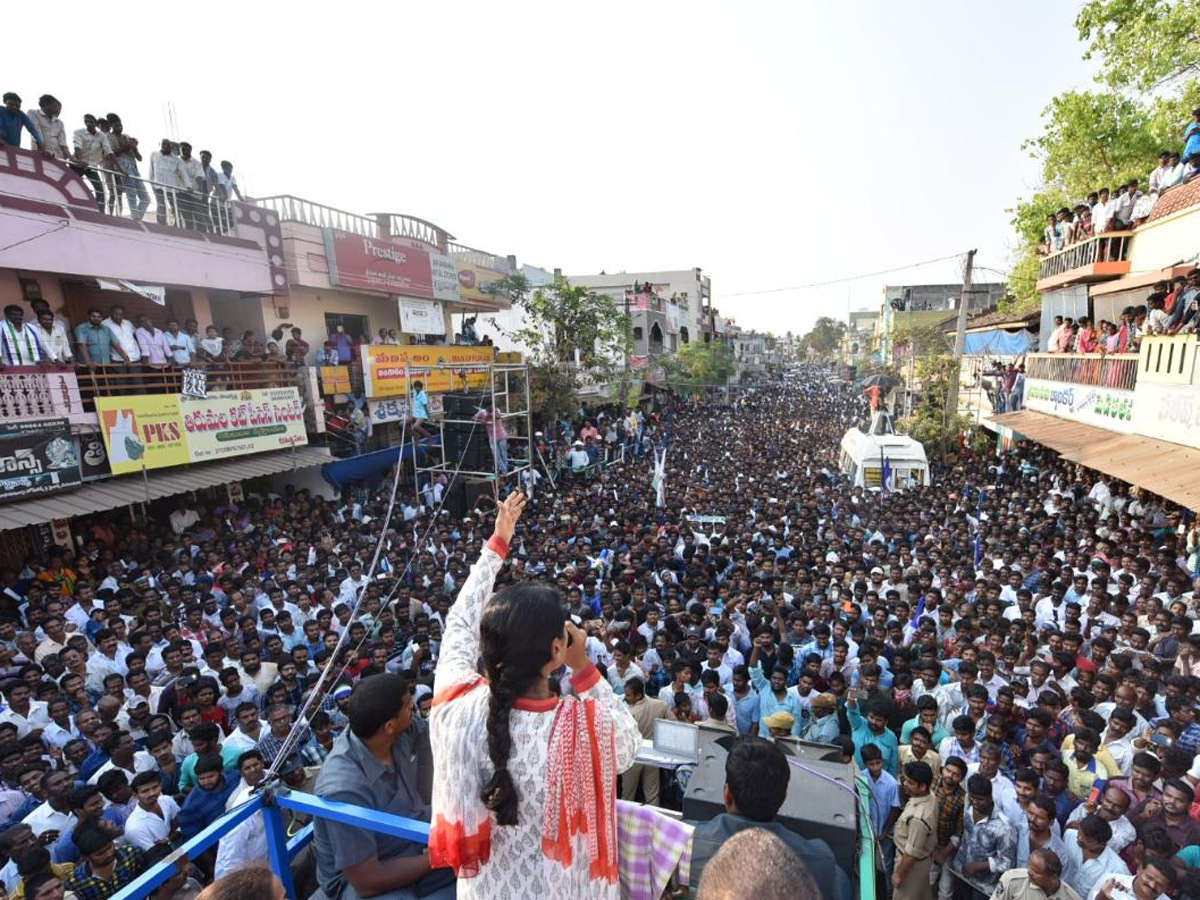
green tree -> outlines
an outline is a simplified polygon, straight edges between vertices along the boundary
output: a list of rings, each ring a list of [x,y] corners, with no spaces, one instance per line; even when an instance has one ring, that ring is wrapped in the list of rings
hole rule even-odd
[[[1200,74],[1200,3],[1195,0],[1087,0],[1077,14],[1076,27],[1081,39],[1087,43],[1085,58],[1099,60],[1101,78],[1114,88],[1147,91]]]
[[[1102,186],[1114,186],[1135,177],[1145,177],[1169,135],[1156,135],[1151,107],[1137,99],[1116,92],[1068,91],[1053,98],[1042,114],[1043,130],[1041,135],[1025,142],[1023,146],[1041,161],[1043,178],[1047,187],[1060,190],[1077,201]]]
[[[1019,304],[1036,296],[1037,250],[1048,212],[1079,202],[1091,191],[1148,175],[1161,148],[1178,148],[1192,109],[1200,106],[1200,0],[1086,0],[1076,18],[1076,29],[1086,48],[1084,57],[1098,60],[1103,90],[1068,91],[1054,97],[1043,112],[1043,132],[1022,146],[1041,161],[1043,184],[1036,194],[1019,200],[1012,212],[1012,224],[1020,240],[1008,284]]]
[[[845,322],[829,317],[821,316],[814,324],[813,328],[803,336],[800,342],[800,349],[803,354],[810,349],[819,357],[829,357],[835,354],[839,348],[846,326]]]
[[[680,383],[683,388],[705,385],[723,385],[737,368],[734,354],[728,343],[719,341],[705,343],[694,341],[680,346],[677,350],[665,356],[662,361],[669,381]]]
[[[906,355],[911,351],[919,358],[935,354],[943,354],[953,347],[953,336],[948,336],[940,324],[908,320],[902,320],[894,326],[892,341],[897,348],[903,347]]]
[[[572,285],[562,276],[550,285],[533,289],[522,275],[516,274],[494,282],[488,291],[505,298],[524,313],[524,323],[517,329],[500,329],[507,337],[528,346],[533,410],[543,421],[555,415],[569,415],[577,408],[581,369],[601,383],[610,383],[616,378],[632,348],[632,332],[623,310],[611,297]],[[622,394],[627,386],[622,380]]]
[[[958,376],[959,364],[952,355],[943,352],[925,355],[918,358],[915,366],[916,382],[920,390],[920,398],[909,417],[899,420],[899,429],[921,443],[929,460],[942,460],[953,454],[957,448],[959,435],[965,433],[974,437],[976,432],[974,421],[967,415],[946,416],[945,410],[951,379]]]

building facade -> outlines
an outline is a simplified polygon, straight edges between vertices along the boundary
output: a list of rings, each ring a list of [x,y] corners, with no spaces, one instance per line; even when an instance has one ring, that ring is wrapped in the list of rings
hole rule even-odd
[[[384,445],[407,412],[408,373],[423,366],[463,364],[457,379],[466,383],[503,348],[481,344],[480,317],[508,309],[508,298],[495,286],[518,269],[515,258],[460,245],[448,231],[423,219],[399,214],[357,215],[288,195],[249,202],[197,197],[157,184],[148,209],[138,210],[130,183],[101,203],[84,180],[65,163],[14,147],[0,147],[0,304],[6,309],[0,378],[0,566],[57,542],[74,547],[71,518],[93,512],[174,502],[181,493],[237,490],[242,481],[275,475],[279,485],[334,491],[320,476],[334,456],[365,450],[367,436]],[[43,307],[53,316],[44,333],[32,329]],[[475,340],[457,344],[467,324],[475,329]],[[357,410],[368,416],[365,430],[352,425]],[[328,340],[337,364],[320,357]],[[450,375],[432,390],[456,388]]]

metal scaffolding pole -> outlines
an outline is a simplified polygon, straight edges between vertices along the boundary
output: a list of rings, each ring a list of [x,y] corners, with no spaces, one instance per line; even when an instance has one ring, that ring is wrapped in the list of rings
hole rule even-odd
[[[500,473],[495,441],[489,441],[492,457],[490,471],[473,467],[465,462],[469,453],[470,438],[455,459],[448,458],[446,451],[447,426],[467,425],[474,429],[480,425],[474,414],[462,419],[462,413],[447,413],[444,409],[438,423],[441,438],[439,448],[430,447],[419,461],[414,450],[414,479],[419,482],[422,474],[433,480],[439,474],[450,474],[452,481],[459,476],[485,479],[491,483],[493,495],[498,501],[510,476],[519,484],[524,481],[523,473],[533,468],[532,415],[528,365],[524,363],[489,363],[477,366],[468,366],[439,364],[417,370],[416,374],[423,375],[435,383],[436,373],[446,371],[452,377],[463,375],[464,393],[478,395],[480,402],[490,398],[492,420],[507,432],[506,423],[515,429],[514,436],[524,437],[527,450],[524,460],[510,460],[509,471]],[[514,410],[510,378],[519,374],[524,380],[524,406]],[[415,374],[406,368],[406,380]]]

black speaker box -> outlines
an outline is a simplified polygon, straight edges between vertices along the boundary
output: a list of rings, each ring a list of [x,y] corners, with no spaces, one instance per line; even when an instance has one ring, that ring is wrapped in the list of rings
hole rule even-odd
[[[446,419],[471,419],[484,404],[485,394],[477,392],[451,392],[443,395],[443,414]]]
[[[461,459],[461,468],[471,471],[487,471],[493,468],[489,444],[484,427],[450,423],[443,426],[443,450],[445,462],[454,468],[459,468]]]
[[[827,746],[795,741],[780,745],[784,752],[810,771],[791,765],[786,798],[777,818],[784,826],[806,838],[824,840],[830,845],[840,866],[853,879],[857,871],[858,824],[853,773],[850,766],[820,758],[831,751]],[[702,730],[699,762],[688,782],[682,806],[683,819],[694,821],[706,821],[725,811],[724,800],[725,767],[730,738],[714,739]]]
[[[448,511],[451,517],[456,521],[460,520],[466,515],[467,509],[465,487],[462,479],[454,479],[445,494],[443,500],[443,510]]]

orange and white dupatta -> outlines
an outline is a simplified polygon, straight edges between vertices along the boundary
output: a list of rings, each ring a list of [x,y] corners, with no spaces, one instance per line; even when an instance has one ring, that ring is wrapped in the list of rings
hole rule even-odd
[[[618,882],[616,830],[616,741],[611,718],[603,714],[595,700],[568,697],[559,702],[551,732],[546,765],[546,799],[542,817],[542,851],[549,865],[547,871],[553,885],[555,870],[570,870],[581,853],[586,856],[590,878],[610,883]],[[479,761],[480,748],[485,747],[487,693],[474,691],[488,682],[477,674],[445,690],[434,699],[431,717],[442,719],[434,733],[445,738],[434,743],[435,767],[433,805],[436,815],[430,831],[429,851],[432,867],[451,867],[458,878],[473,878],[490,859],[493,822],[481,799],[483,774]]]

